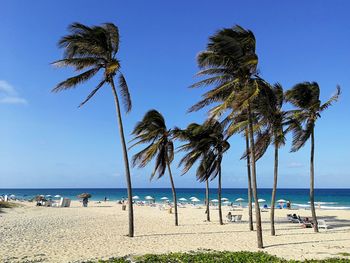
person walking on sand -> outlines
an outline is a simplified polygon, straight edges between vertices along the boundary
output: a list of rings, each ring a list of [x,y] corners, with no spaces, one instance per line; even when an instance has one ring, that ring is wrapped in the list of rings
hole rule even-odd
[[[83,199],[83,207],[87,207],[88,205],[88,198],[86,197],[84,198]]]

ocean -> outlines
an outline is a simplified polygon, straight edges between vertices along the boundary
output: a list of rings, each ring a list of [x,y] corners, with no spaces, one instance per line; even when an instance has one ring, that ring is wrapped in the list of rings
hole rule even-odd
[[[49,195],[53,196],[58,195],[75,200],[80,193],[89,192],[92,196],[91,200],[97,201],[102,200],[106,197],[112,201],[126,199],[127,195],[126,189],[104,188],[57,188],[55,189],[0,189],[0,195],[15,195],[17,199],[29,200],[37,195]],[[315,189],[315,201],[319,202],[320,208],[329,209],[350,209],[350,189]],[[282,199],[291,201],[292,207],[309,208],[309,189],[277,189],[276,200]],[[156,202],[161,202],[160,198],[165,197],[172,199],[172,192],[170,188],[135,188],[133,191],[133,196],[139,196],[142,201],[144,197],[149,195],[155,198]],[[222,191],[222,198],[228,198],[230,202],[234,202],[238,198],[244,198],[242,205],[247,206],[247,189],[239,188],[224,188]],[[177,188],[177,198],[184,198],[188,199],[193,196],[197,197],[203,204],[205,196],[205,189],[201,188]],[[266,200],[262,204],[270,205],[271,195],[271,189],[264,188],[258,190],[258,198]],[[217,189],[210,189],[210,199],[217,199]]]

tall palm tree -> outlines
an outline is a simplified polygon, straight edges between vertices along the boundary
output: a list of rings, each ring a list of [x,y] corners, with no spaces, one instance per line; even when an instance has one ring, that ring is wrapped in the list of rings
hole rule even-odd
[[[156,158],[154,170],[151,175],[151,181],[157,173],[157,179],[161,178],[165,173],[166,169],[168,169],[169,176],[172,189],[175,214],[175,225],[178,226],[178,221],[177,202],[176,191],[170,165],[174,158],[174,148],[172,140],[172,131],[166,127],[165,121],[161,113],[155,110],[150,110],[145,115],[141,121],[137,123],[132,133],[136,142],[131,147],[141,144],[149,143],[149,145],[138,153],[134,155],[132,160],[133,166],[144,167],[154,158]]]
[[[247,178],[248,188],[247,186],[248,194],[248,218],[249,218],[248,222],[249,230],[252,231],[254,230],[253,221],[252,198],[252,187],[251,176],[250,157],[249,153],[250,149],[249,139],[248,122],[247,111],[243,111],[238,113],[232,110],[231,114],[228,115],[223,122],[228,124],[227,128],[226,133],[229,137],[236,133],[244,133],[245,142],[246,146],[245,151],[241,159],[246,159],[247,171]]]
[[[116,109],[120,136],[123,152],[128,198],[129,228],[129,237],[134,237],[134,223],[132,197],[132,189],[130,172],[122,119],[119,98],[116,89],[114,81],[115,76],[118,76],[118,87],[126,112],[130,112],[132,105],[129,90],[124,76],[120,70],[121,66],[119,61],[116,56],[119,50],[119,32],[118,27],[111,23],[106,23],[99,26],[94,26],[90,27],[79,23],[72,23],[68,29],[70,33],[59,40],[58,46],[64,49],[64,54],[63,59],[54,62],[53,65],[59,67],[66,67],[71,66],[77,71],[84,71],[75,76],[69,78],[59,83],[52,91],[57,92],[74,88],[78,85],[87,81],[102,71],[103,75],[101,80],[97,86],[80,105],[80,108],[95,95],[97,91],[107,84],[111,87]]]
[[[293,135],[292,152],[297,151],[304,146],[308,139],[311,139],[310,168],[310,203],[314,225],[314,231],[318,233],[318,227],[314,201],[314,149],[315,147],[314,130],[317,119],[321,117],[321,113],[329,107],[336,101],[338,100],[340,93],[340,87],[338,86],[335,94],[328,101],[321,105],[320,96],[320,89],[318,83],[314,82],[304,82],[295,85],[292,89],[287,91],[285,95],[287,101],[294,105],[297,109],[293,111],[292,119],[296,121],[292,129],[294,133]]]
[[[260,128],[257,134],[256,145],[256,160],[260,159],[266,151],[271,143],[274,147],[274,176],[271,203],[270,217],[271,227],[271,235],[275,235],[274,215],[275,209],[275,201],[277,188],[278,172],[278,158],[279,148],[285,144],[285,135],[286,131],[284,131],[283,127],[286,121],[286,117],[288,113],[283,111],[282,108],[284,100],[284,95],[282,86],[278,83],[271,87],[266,83],[261,90],[257,99],[257,113],[259,116],[259,124]]]
[[[218,176],[218,189],[219,211],[219,221],[221,225],[223,224],[221,204],[221,191],[222,193],[221,180],[222,176],[221,169],[221,164],[224,153],[228,150],[230,146],[224,134],[224,126],[220,123],[216,121],[210,120],[201,125],[194,123],[191,124],[184,130],[175,129],[174,133],[176,138],[187,142],[179,147],[180,151],[186,151],[185,155],[181,160],[179,166],[184,165],[183,172],[184,173],[188,172],[191,167],[197,162],[199,163],[196,173],[197,179],[202,182],[206,180],[207,192],[206,190],[207,219],[209,222],[211,217],[208,217],[209,211],[209,189],[208,184],[209,180],[212,180]]]
[[[255,52],[255,47],[256,41],[253,33],[239,26],[231,28],[225,28],[219,31],[210,38],[206,50],[200,53],[197,59],[198,64],[201,70],[197,75],[208,77],[192,85],[194,87],[210,86],[214,85],[213,89],[204,94],[202,100],[190,108],[190,111],[196,111],[204,107],[213,103],[219,104],[210,110],[210,114],[217,117],[221,116],[226,110],[233,109],[237,111],[247,110],[248,120],[248,131],[250,146],[250,155],[252,179],[252,187],[255,204],[255,210],[258,248],[262,248],[263,244],[260,209],[258,201],[256,171],[255,148],[253,129],[252,102],[259,93],[259,89],[260,82],[257,76],[257,68],[258,58]]]

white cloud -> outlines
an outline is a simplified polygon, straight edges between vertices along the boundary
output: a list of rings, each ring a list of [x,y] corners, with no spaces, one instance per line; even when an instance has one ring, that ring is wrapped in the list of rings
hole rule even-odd
[[[0,104],[26,104],[28,103],[27,100],[19,96],[18,92],[15,89],[15,88],[6,81],[2,80],[0,80]]]

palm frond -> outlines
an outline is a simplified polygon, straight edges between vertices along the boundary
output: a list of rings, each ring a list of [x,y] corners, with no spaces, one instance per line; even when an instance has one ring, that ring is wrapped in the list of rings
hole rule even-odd
[[[80,107],[81,107],[91,99],[100,88],[104,85],[106,81],[104,80],[102,81],[98,84],[98,85],[87,97],[79,106]]]
[[[68,89],[73,88],[77,85],[86,81],[93,77],[100,69],[100,67],[96,67],[86,71],[76,76],[69,78],[66,80],[58,84],[52,91],[53,92],[57,92]]]
[[[118,78],[120,90],[122,97],[122,99],[126,112],[130,112],[130,111],[132,107],[131,97],[129,91],[127,83],[123,74],[120,73]]]

